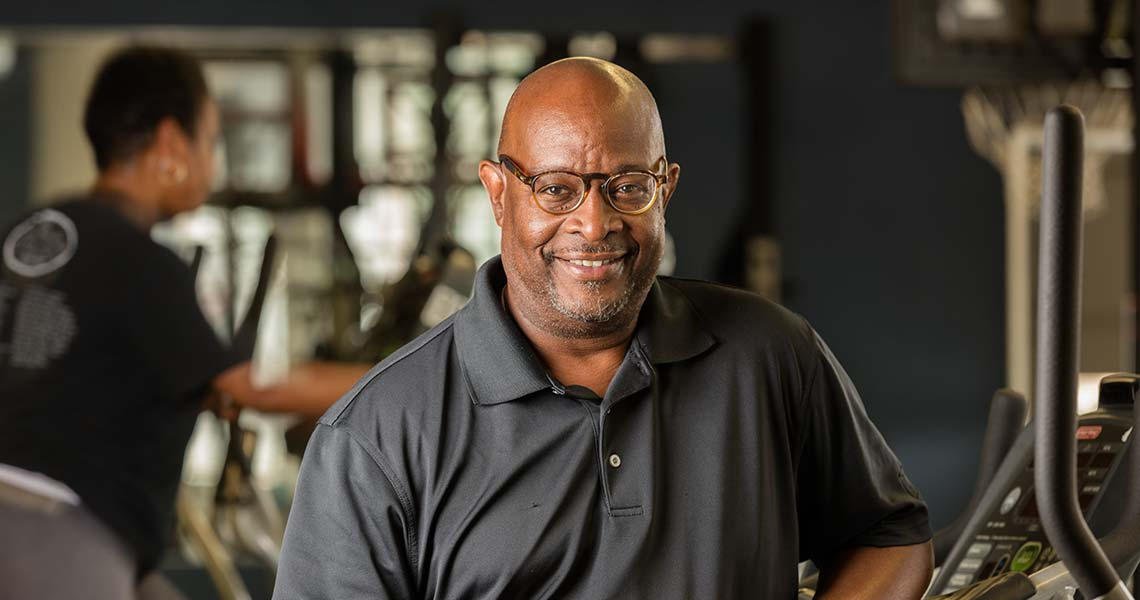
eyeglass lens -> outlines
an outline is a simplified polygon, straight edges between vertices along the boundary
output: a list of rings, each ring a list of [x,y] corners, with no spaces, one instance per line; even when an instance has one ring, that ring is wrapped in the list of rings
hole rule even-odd
[[[570,173],[552,172],[538,176],[533,185],[535,198],[545,210],[556,213],[567,212],[576,209],[586,191],[583,180],[578,176]],[[652,175],[640,173],[628,173],[613,177],[603,191],[614,208],[622,212],[636,212],[646,207],[653,199],[656,192],[657,182]]]

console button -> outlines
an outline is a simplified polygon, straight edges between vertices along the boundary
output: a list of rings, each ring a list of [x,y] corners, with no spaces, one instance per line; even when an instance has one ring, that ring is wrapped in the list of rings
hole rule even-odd
[[[1022,487],[1015,487],[1007,494],[1000,507],[1000,514],[1005,515],[1012,511],[1021,497],[1022,493]]]
[[[1013,572],[1023,572],[1027,570],[1034,564],[1041,553],[1043,545],[1039,542],[1027,542],[1018,550],[1011,562],[1010,569]]]
[[[968,558],[979,558],[977,559],[985,558],[989,554],[993,547],[992,543],[976,542],[967,549],[966,556]]]

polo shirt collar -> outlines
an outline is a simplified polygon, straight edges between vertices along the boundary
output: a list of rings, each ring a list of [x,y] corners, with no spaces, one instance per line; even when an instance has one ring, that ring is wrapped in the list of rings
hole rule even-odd
[[[476,275],[472,299],[457,313],[454,323],[457,352],[476,404],[489,405],[513,400],[553,386],[530,344],[512,318],[502,309],[501,292],[506,280],[500,257],[496,256],[484,263]]]
[[[652,287],[640,314],[638,327],[635,335],[652,363],[657,364],[683,361],[703,353],[715,344],[716,340],[704,325],[701,318],[685,295],[675,288],[668,278],[658,278]]]
[[[499,256],[485,262],[476,275],[473,297],[457,314],[454,323],[456,349],[476,404],[491,405],[514,400],[544,390],[552,390],[554,384],[526,338],[512,318],[502,309],[500,293],[507,279]],[[672,287],[655,282],[643,307],[635,335],[636,340],[652,363],[676,362],[696,356],[712,346],[716,341],[705,329],[687,299]]]

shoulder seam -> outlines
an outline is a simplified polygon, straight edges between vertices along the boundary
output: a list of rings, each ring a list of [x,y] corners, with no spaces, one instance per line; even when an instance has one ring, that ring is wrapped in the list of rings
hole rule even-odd
[[[822,358],[815,332],[805,317],[796,314],[801,323],[811,335],[814,352],[811,370],[798,400],[798,410],[800,417],[796,454],[797,462],[802,455],[806,441],[804,433],[807,427],[806,413],[807,409],[807,400],[814,388],[818,379],[821,368]]]
[[[361,449],[369,456],[380,471],[395,494],[410,522],[410,526],[406,531],[407,542],[411,551],[410,560],[413,572],[418,572],[418,565],[419,555],[417,530],[418,524],[418,516],[412,503],[410,495],[406,488],[379,451],[359,438],[351,428],[338,426],[326,423],[319,424],[336,431],[342,431]]]
[[[419,342],[405,346],[392,355],[383,360],[392,360],[386,365],[367,376],[367,380],[357,384],[356,390],[350,399],[346,401],[337,413],[331,418],[327,415],[321,418],[319,422],[329,425],[333,425],[339,422],[344,412],[371,383],[378,376],[390,368],[418,351],[452,327],[454,323],[454,316],[452,316],[433,333],[422,338]]]

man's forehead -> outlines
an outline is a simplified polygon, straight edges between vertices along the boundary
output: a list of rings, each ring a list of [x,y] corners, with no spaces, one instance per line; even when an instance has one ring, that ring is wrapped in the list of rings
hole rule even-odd
[[[548,114],[518,125],[509,139],[504,140],[501,151],[526,165],[530,170],[546,170],[564,168],[584,170],[614,170],[622,168],[645,168],[665,153],[658,134],[645,120],[628,118],[604,119]]]
[[[636,165],[642,169],[664,154],[664,142],[655,101],[644,84],[631,73],[611,63],[590,59],[567,59],[543,67],[523,81],[512,97],[504,117],[500,152],[544,170],[553,168],[606,169]]]

